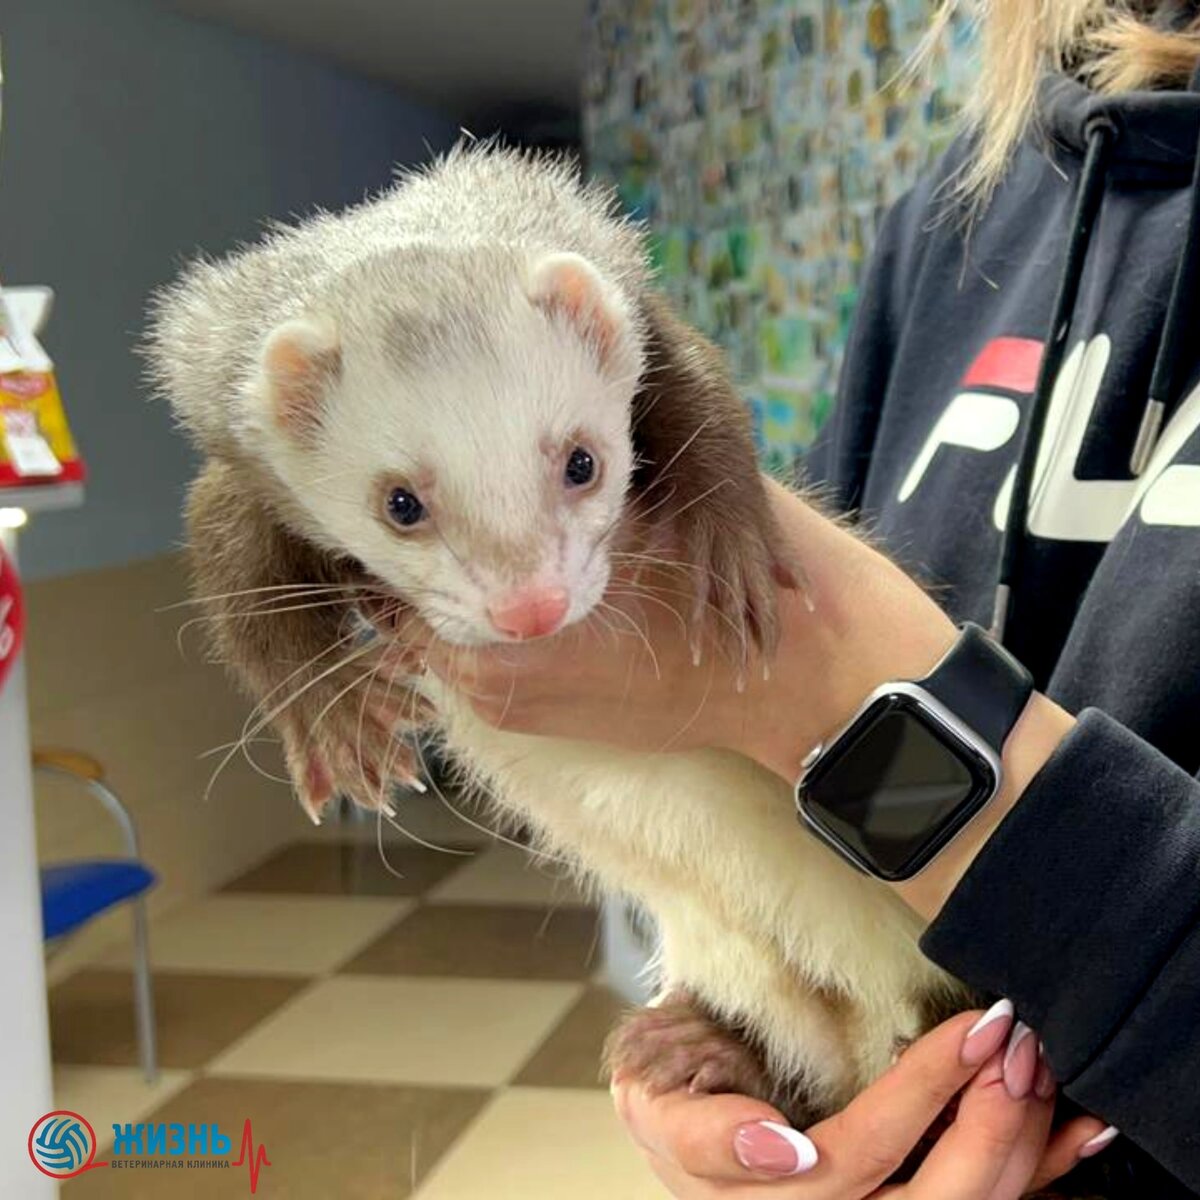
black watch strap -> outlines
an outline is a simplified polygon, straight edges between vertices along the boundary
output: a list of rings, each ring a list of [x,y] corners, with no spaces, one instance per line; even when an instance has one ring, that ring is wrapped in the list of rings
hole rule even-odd
[[[916,682],[943,704],[999,753],[1032,694],[1033,682],[1029,671],[978,625],[965,623],[955,644],[928,676]]]

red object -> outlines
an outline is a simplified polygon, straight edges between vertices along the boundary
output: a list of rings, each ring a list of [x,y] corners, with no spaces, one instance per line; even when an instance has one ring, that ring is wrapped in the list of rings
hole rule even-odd
[[[19,580],[14,564],[0,545],[0,690],[2,690],[17,657],[22,644],[24,627],[24,609]]]
[[[1005,337],[992,340],[971,364],[963,381],[962,387],[987,386],[1023,393],[1032,393],[1035,388],[1044,345],[1039,341],[1022,338]]]
[[[5,488],[16,490],[22,487],[30,487],[84,482],[86,478],[86,471],[83,463],[77,459],[63,464],[61,473],[51,476],[20,476],[7,463],[0,463],[0,499]],[[12,503],[19,503],[19,497],[15,497]]]

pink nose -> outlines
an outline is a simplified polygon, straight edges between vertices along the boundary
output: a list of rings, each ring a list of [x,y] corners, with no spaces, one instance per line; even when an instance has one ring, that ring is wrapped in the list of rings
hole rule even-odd
[[[500,601],[488,606],[488,613],[495,628],[500,632],[518,639],[529,639],[548,635],[559,629],[569,606],[569,595],[565,588],[536,586],[516,590]]]

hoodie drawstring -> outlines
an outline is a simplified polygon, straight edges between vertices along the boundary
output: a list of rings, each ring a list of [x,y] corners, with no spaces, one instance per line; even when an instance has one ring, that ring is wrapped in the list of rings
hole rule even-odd
[[[1021,445],[1002,542],[999,581],[995,592],[991,635],[1003,644],[1008,616],[1026,542],[1026,520],[1036,463],[1055,385],[1065,353],[1067,340],[1088,250],[1105,189],[1109,155],[1116,133],[1115,126],[1105,117],[1095,117],[1087,124],[1086,137],[1087,147],[1073,213],[1070,238],[1032,402],[1028,424]]]
[[[1200,141],[1198,141],[1191,184],[1190,207],[1184,240],[1174,276],[1164,328],[1155,359],[1148,396],[1131,459],[1130,468],[1134,477],[1140,477],[1146,469],[1161,434],[1181,396],[1185,358],[1180,352],[1186,319],[1193,315],[1190,301],[1200,283]],[[1200,63],[1192,73],[1189,91],[1200,92]]]

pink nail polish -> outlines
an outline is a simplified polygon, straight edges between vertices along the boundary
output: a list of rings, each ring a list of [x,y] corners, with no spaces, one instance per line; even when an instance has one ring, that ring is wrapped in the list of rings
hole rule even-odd
[[[1006,1088],[1011,1098],[1015,1100],[1025,1099],[1033,1089],[1038,1063],[1037,1044],[1030,1027],[1019,1021],[1013,1029],[1003,1061],[1003,1075]]]
[[[1000,1049],[1011,1029],[1014,1012],[1012,1003],[1007,1000],[1002,1000],[991,1006],[968,1032],[961,1051],[961,1060],[964,1066],[979,1066]]]
[[[1115,1126],[1110,1126],[1084,1144],[1078,1151],[1078,1157],[1082,1159],[1089,1158],[1098,1154],[1113,1142],[1119,1135],[1119,1131]]]
[[[815,1166],[818,1158],[816,1147],[804,1134],[787,1126],[770,1121],[743,1124],[736,1131],[734,1141],[735,1154],[741,1164],[748,1170],[781,1177],[801,1174]]]

